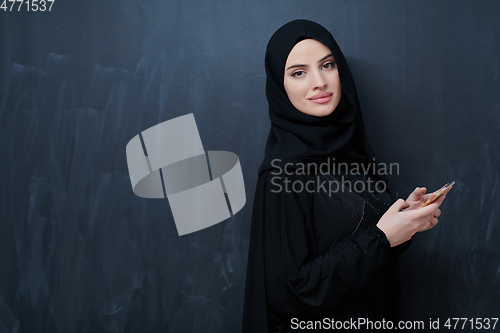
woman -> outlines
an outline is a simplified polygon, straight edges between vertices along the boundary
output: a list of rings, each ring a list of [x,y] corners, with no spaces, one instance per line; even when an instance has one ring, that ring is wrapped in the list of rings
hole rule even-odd
[[[382,321],[393,320],[397,317],[398,281],[397,257],[415,232],[430,229],[437,223],[443,196],[425,208],[417,209],[431,194],[425,195],[425,188],[417,188],[407,200],[400,199],[390,206],[392,200],[387,190],[387,176],[370,167],[377,159],[367,143],[355,88],[350,72],[343,55],[330,33],[320,25],[306,20],[295,20],[284,25],[272,36],[267,46],[265,62],[267,77],[266,88],[271,126],[266,147],[265,158],[260,168],[253,209],[245,297],[243,324],[243,332],[310,332],[321,329],[342,328],[347,331],[371,331],[378,326],[359,325],[358,320]],[[340,162],[349,167],[339,171],[336,167]],[[327,164],[333,165],[328,174],[323,174]],[[355,172],[368,169],[367,174]]]

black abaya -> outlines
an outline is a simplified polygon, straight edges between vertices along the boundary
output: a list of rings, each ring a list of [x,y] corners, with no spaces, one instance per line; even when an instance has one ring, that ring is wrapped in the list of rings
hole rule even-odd
[[[308,322],[326,318],[342,321],[361,318],[372,320],[388,320],[397,318],[398,277],[396,248],[391,248],[383,232],[375,226],[381,215],[358,194],[342,187],[339,181],[323,175],[272,175],[273,170],[266,170],[259,178],[254,201],[243,326],[243,332],[301,332],[294,329],[299,321]],[[388,194],[374,192],[375,196],[387,209],[392,200]],[[328,193],[329,181],[340,186],[336,193]],[[363,180],[364,175],[348,175],[352,181]],[[308,182],[309,187],[299,192],[300,185]],[[285,178],[288,184],[289,193],[285,191]],[[351,331],[359,331],[358,326]],[[295,182],[295,191],[291,191]]]
[[[396,319],[399,287],[397,262],[399,247],[391,248],[386,235],[375,225],[392,202],[389,192],[374,191],[359,193],[339,185],[339,175],[306,174],[297,170],[297,162],[314,160],[320,162],[335,157],[337,162],[364,164],[379,162],[367,142],[354,83],[342,52],[329,32],[318,24],[305,20],[297,20],[285,24],[271,37],[266,52],[266,88],[271,124],[264,160],[259,169],[253,208],[243,318],[243,333],[299,332],[294,323],[323,320],[324,318],[343,321],[363,319],[371,320]],[[342,87],[342,96],[339,104],[330,115],[319,117],[300,112],[291,104],[283,85],[284,66],[288,55],[295,44],[306,38],[313,38],[327,46],[335,58]],[[347,183],[377,181],[387,185],[387,175],[372,172],[366,175],[349,173]],[[276,174],[276,168],[295,161],[289,168],[292,174]],[[353,331],[372,331],[366,327],[351,327]],[[340,186],[329,193],[329,182]]]

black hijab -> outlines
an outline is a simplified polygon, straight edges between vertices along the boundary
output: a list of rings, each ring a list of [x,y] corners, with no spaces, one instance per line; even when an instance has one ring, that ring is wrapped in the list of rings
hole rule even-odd
[[[269,105],[269,114],[271,122],[271,128],[265,150],[265,158],[258,171],[259,176],[264,170],[273,168],[272,162],[275,165],[283,165],[288,162],[319,161],[330,158],[330,163],[341,162],[376,163],[378,160],[369,146],[367,141],[357,95],[352,77],[345,59],[340,49],[330,32],[320,25],[309,20],[299,19],[290,22],[284,25],[275,32],[269,41],[266,49],[265,64],[267,77],[266,84],[266,93]],[[322,43],[329,48],[333,55],[337,64],[342,90],[342,95],[338,106],[330,115],[319,117],[303,113],[296,109],[289,100],[283,84],[285,63],[290,52],[295,45],[305,39],[314,39]],[[387,178],[382,175],[373,175],[386,182]],[[291,170],[294,166],[286,167]]]

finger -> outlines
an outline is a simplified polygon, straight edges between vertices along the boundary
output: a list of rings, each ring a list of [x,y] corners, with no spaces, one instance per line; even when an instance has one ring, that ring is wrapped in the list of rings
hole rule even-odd
[[[438,221],[438,219],[437,218],[433,218],[431,221],[427,222],[427,224],[425,230],[427,230],[431,229],[437,225]]]
[[[409,207],[409,204],[403,199],[401,198],[397,200],[389,209],[393,209],[394,211],[398,212],[405,208]]]
[[[434,196],[434,193],[431,193],[423,195],[420,199],[421,200],[423,199],[424,202],[428,200]]]
[[[428,207],[433,207],[435,209],[439,208],[439,207],[445,199],[446,197],[446,195],[444,194],[440,196],[437,199],[427,206]]]
[[[424,207],[415,210],[415,211],[420,214],[416,214],[420,217],[428,217],[425,219],[430,220],[431,216],[432,218],[437,209],[439,209],[440,204],[439,197],[438,200],[437,200],[430,204]]]
[[[440,216],[441,215],[441,211],[438,207],[434,213],[434,217],[436,217],[436,218]]]
[[[426,200],[424,201],[426,201],[435,196],[440,190],[437,190],[431,193],[429,193],[422,197]],[[441,196],[446,194],[448,192],[443,192],[441,195]]]
[[[426,188],[424,187],[416,187],[414,191],[410,194],[407,200],[410,201],[417,201],[421,198],[420,197],[424,195],[426,191]]]
[[[437,217],[434,217],[430,222],[431,226],[434,227],[439,221]]]
[[[434,203],[439,201],[439,203],[442,203],[446,197],[447,193],[450,191],[451,187],[449,188],[443,192],[442,193],[434,202]],[[423,197],[425,200],[426,201],[428,200],[435,195],[435,194],[440,190],[436,191],[431,194],[426,195]]]
[[[431,223],[430,222],[426,222],[417,232],[422,232],[427,230],[431,227]]]
[[[439,207],[445,199],[446,198],[446,194],[441,195],[437,200],[436,198],[436,202],[440,203],[439,204]]]
[[[418,231],[420,232],[428,230],[432,228],[438,223],[438,219],[434,217],[429,221],[425,223],[425,225]]]

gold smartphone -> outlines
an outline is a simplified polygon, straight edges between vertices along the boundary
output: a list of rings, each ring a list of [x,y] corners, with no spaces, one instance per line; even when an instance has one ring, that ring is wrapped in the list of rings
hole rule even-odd
[[[446,184],[435,193],[432,197],[422,204],[419,208],[422,208],[427,206],[433,202],[438,198],[448,189],[452,187],[455,183],[455,181],[453,181],[451,182]]]

